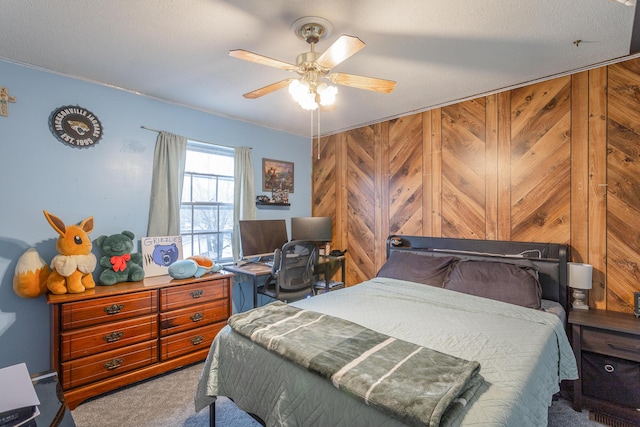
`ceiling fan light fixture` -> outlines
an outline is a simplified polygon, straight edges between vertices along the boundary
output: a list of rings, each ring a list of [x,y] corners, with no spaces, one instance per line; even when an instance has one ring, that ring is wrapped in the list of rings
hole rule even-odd
[[[308,110],[314,110],[318,108],[318,105],[315,101],[315,94],[310,91],[310,85],[306,80],[302,80],[294,79],[289,84],[288,90],[294,99],[303,109]]]
[[[334,104],[339,89],[335,86],[322,82],[318,84],[312,84],[308,81],[304,79],[294,79],[289,83],[288,90],[295,101],[305,110],[316,110],[320,105],[325,106],[329,106]]]
[[[344,34],[340,36],[323,53],[317,53],[314,47],[317,42],[331,34],[333,27],[327,20],[317,17],[304,17],[295,21],[291,28],[298,37],[306,41],[310,46],[310,51],[297,55],[296,65],[241,49],[229,50],[229,55],[236,58],[298,73],[301,79],[285,79],[244,94],[245,98],[254,99],[284,88],[288,86],[289,91],[293,98],[305,110],[316,110],[319,106],[328,107],[334,104],[338,90],[336,86],[325,82],[383,93],[389,93],[393,91],[396,85],[394,81],[343,73],[331,73],[332,69],[365,47],[365,43],[357,37]],[[332,108],[322,108],[327,112]]]
[[[319,96],[320,100],[320,105],[325,106],[333,105],[335,103],[337,92],[338,94],[338,88],[335,86],[327,84],[323,82],[317,86],[317,92]]]

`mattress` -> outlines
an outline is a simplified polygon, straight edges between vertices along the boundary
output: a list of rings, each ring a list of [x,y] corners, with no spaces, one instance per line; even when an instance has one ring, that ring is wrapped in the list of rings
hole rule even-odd
[[[342,318],[388,335],[458,357],[479,362],[485,384],[452,424],[466,426],[546,426],[549,406],[561,380],[577,378],[576,362],[564,330],[563,322],[554,314],[448,290],[395,279],[375,278],[361,284],[297,302],[292,305]],[[335,389],[330,382],[260,347],[225,327],[214,341],[204,366],[195,397],[196,410],[201,410],[213,401],[213,396],[229,396],[243,410],[257,415],[269,426],[402,426],[400,422]]]

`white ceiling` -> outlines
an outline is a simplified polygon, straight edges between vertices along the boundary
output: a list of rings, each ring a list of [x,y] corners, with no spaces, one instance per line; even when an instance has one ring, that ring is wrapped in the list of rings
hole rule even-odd
[[[319,16],[333,23],[333,33],[315,47],[321,53],[341,34],[357,35],[367,46],[333,70],[398,81],[396,91],[386,94],[340,86],[336,111],[321,114],[320,133],[330,134],[424,110],[463,99],[590,66],[629,54],[636,7],[609,0],[285,0],[40,0],[5,0],[1,1],[0,58],[115,87],[200,110],[303,136],[311,134],[310,113],[299,108],[284,89],[254,100],[242,98],[242,94],[292,76],[289,72],[227,56],[230,49],[244,49],[294,64],[297,55],[309,50],[309,46],[292,32],[291,23],[304,16]]]

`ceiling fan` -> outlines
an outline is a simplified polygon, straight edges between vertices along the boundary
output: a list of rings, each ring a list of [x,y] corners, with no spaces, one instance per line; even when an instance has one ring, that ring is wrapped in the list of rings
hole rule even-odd
[[[313,110],[320,106],[324,107],[333,104],[338,89],[330,83],[384,93],[389,93],[393,91],[396,85],[395,81],[381,79],[345,73],[331,72],[333,68],[366,46],[358,37],[347,35],[341,35],[327,50],[322,53],[315,52],[315,45],[321,38],[326,37],[331,30],[331,24],[322,18],[314,17],[304,17],[293,23],[292,28],[298,37],[306,41],[310,46],[310,51],[298,55],[295,65],[242,49],[230,50],[229,55],[236,58],[297,73],[301,78],[288,78],[244,94],[245,98],[254,99],[271,93],[288,86],[290,92],[294,98],[304,109]]]

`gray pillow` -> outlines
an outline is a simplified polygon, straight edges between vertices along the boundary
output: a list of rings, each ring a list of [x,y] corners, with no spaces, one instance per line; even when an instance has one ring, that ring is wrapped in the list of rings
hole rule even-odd
[[[531,308],[541,309],[541,299],[542,289],[537,277],[537,273],[534,269],[507,263],[466,260],[457,262],[445,281],[444,287],[447,289]]]
[[[459,258],[451,256],[435,257],[424,255],[420,255],[412,252],[396,251],[392,251],[387,261],[378,272],[377,277],[383,277],[409,281],[439,287],[443,287],[444,281],[451,268]]]

